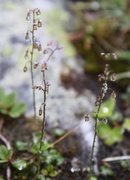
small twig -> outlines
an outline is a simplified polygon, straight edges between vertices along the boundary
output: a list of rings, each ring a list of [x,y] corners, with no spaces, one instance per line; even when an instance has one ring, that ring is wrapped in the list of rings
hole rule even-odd
[[[4,143],[8,150],[12,149],[11,148],[10,142],[0,133],[0,138],[3,143]]]
[[[102,159],[103,162],[107,162],[114,161],[126,160],[130,159],[130,156],[117,156],[115,157],[110,157]]]
[[[66,133],[61,137],[51,144],[49,147],[53,147],[54,146],[58,143],[60,142],[67,137],[75,130],[81,125],[86,122],[84,121],[83,121],[77,125],[72,129]]]

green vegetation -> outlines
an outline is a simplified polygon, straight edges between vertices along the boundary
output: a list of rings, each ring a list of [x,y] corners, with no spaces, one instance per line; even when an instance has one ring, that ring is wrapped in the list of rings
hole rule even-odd
[[[95,120],[94,129],[94,134],[90,158],[90,163],[89,167],[86,171],[86,176],[91,180],[98,180],[98,174],[96,177],[94,170],[94,157],[96,141],[96,137],[98,136],[104,147],[111,148],[122,143],[126,135],[130,133],[130,116],[128,110],[123,114],[117,105],[116,94],[108,85],[116,80],[115,71],[117,74],[117,83],[121,86],[123,90],[127,87],[126,91],[124,91],[120,99],[125,101],[127,108],[130,104],[130,87],[129,83],[130,73],[130,54],[129,50],[130,46],[129,41],[129,22],[130,16],[127,7],[127,1],[117,0],[114,1],[110,0],[109,2],[102,0],[100,2],[96,1],[75,3],[75,7],[71,2],[69,8],[74,14],[74,20],[73,25],[68,25],[68,36],[64,36],[64,39],[68,38],[75,47],[77,51],[85,60],[85,69],[89,72],[94,73],[104,72],[98,75],[98,82],[101,83],[101,89],[100,94],[96,97],[95,108],[93,115]],[[12,178],[15,180],[19,179],[23,180],[33,178],[36,180],[50,180],[53,178],[57,178],[64,164],[64,159],[62,156],[54,146],[69,135],[73,130],[73,129],[65,134],[64,129],[56,128],[49,134],[59,138],[56,142],[51,143],[46,138],[46,114],[47,98],[50,86],[50,85],[46,78],[46,70],[48,70],[48,62],[55,52],[62,49],[58,42],[53,40],[46,43],[46,48],[42,49],[43,48],[40,41],[34,36],[37,30],[42,27],[42,23],[38,16],[41,15],[41,11],[37,8],[27,12],[26,20],[32,22],[31,27],[26,33],[25,39],[31,41],[30,48],[26,49],[25,56],[26,63],[23,69],[25,73],[28,69],[28,63],[30,63],[33,98],[34,119],[36,120],[36,109],[35,90],[42,91],[43,95],[43,101],[40,106],[39,111],[39,115],[42,116],[42,123],[40,133],[34,132],[33,137],[30,142],[25,140],[16,139],[13,141],[9,142],[4,135],[3,130],[5,128],[4,124],[9,122],[5,119],[14,119],[17,121],[25,112],[27,107],[25,103],[17,102],[17,94],[14,92],[6,94],[2,88],[0,88],[0,152],[0,171],[5,173],[0,176],[0,180],[6,179],[9,180]],[[101,177],[105,178],[114,176],[114,171],[109,164],[110,163],[100,163],[99,169]],[[38,68],[42,80],[39,85],[35,85],[34,78],[34,69]],[[122,169],[129,170],[130,166],[129,162],[121,160],[119,164]],[[47,55],[45,59],[44,58],[40,61],[34,62],[36,58],[35,51],[42,52],[43,56]],[[59,29],[56,22],[55,27],[59,35],[62,39],[62,34],[59,34],[63,27]],[[55,8],[55,17],[52,19],[59,18],[60,20],[59,12]],[[2,55],[10,55],[10,48]],[[89,121],[88,113],[85,117],[86,123]],[[102,60],[107,60],[107,63],[103,62],[102,64]],[[111,97],[107,98],[109,91]],[[10,121],[10,126],[14,128]],[[51,24],[51,20],[47,21]],[[125,79],[129,81],[121,81]],[[122,154],[124,153],[121,149]]]
[[[5,94],[3,89],[1,87],[0,89],[0,114],[5,115],[7,115],[12,118],[17,118],[23,114],[26,110],[27,108],[26,104],[21,102],[17,102],[16,99],[17,95],[16,92],[13,92],[9,94]]]

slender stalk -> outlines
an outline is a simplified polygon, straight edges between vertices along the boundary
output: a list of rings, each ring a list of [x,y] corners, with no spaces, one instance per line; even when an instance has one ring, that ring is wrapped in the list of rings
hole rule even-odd
[[[44,135],[45,128],[46,114],[46,104],[47,90],[47,86],[45,78],[45,73],[43,70],[43,79],[44,89],[44,93],[43,106],[43,115],[42,128],[41,135],[40,146],[39,151],[41,151],[42,143]]]
[[[36,180],[38,175],[40,171],[40,158],[42,145],[44,136],[45,128],[46,114],[46,105],[47,91],[47,84],[45,78],[45,73],[43,70],[43,82],[44,88],[43,93],[44,91],[43,107],[43,115],[42,128],[41,132],[40,145],[38,155],[38,161],[37,172],[34,178],[34,180]]]
[[[91,153],[90,158],[90,163],[89,167],[90,167],[89,177],[91,177],[93,174],[93,166],[94,152],[96,140],[97,135],[98,131],[98,116],[100,109],[103,98],[104,97],[102,97],[99,103],[99,104],[96,114],[95,119],[94,132],[94,136],[93,140]]]
[[[34,30],[32,25],[32,42],[31,57],[30,63],[31,65],[31,80],[32,88],[34,85],[34,78],[33,65],[34,51],[33,45],[35,41]],[[33,93],[32,91],[33,101],[34,116],[35,121],[36,119],[36,102],[35,93],[35,89],[32,89]],[[33,24],[35,20],[35,13],[33,10]]]

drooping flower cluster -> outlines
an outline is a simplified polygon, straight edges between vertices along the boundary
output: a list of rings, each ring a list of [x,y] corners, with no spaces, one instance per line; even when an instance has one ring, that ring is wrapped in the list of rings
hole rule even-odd
[[[57,41],[53,40],[51,42],[50,40],[47,44],[47,47],[43,50],[43,54],[46,55],[48,55],[46,59],[39,62],[34,62],[33,68],[35,69],[39,66],[40,67],[40,71],[43,72],[48,69],[48,62],[53,54],[55,53],[55,51],[63,49],[62,48]]]
[[[111,97],[115,99],[116,98],[116,94],[115,91],[114,91],[110,88],[108,86],[108,81],[115,81],[116,79],[116,74],[109,69],[109,64],[105,64],[105,67],[103,73],[99,74],[98,77],[98,81],[102,83],[101,91],[100,95],[98,95],[96,99],[95,106],[98,106],[96,107],[100,108],[100,106],[105,96],[109,89],[111,92]],[[105,56],[105,52],[104,54],[100,54],[106,57],[108,60],[108,56],[110,56],[110,55],[114,58],[116,58],[117,57],[115,53],[110,54],[110,53],[106,55]],[[103,118],[102,122],[106,124],[107,122],[107,118]]]
[[[24,55],[25,60],[27,60],[26,64],[23,69],[24,72],[28,71],[27,70],[27,64],[28,62],[32,62],[33,60],[33,52],[35,49],[39,51],[42,51],[42,47],[40,42],[36,40],[35,33],[36,30],[38,30],[38,28],[42,27],[42,23],[40,19],[38,17],[41,13],[41,11],[37,8],[36,8],[32,10],[30,9],[27,13],[26,20],[30,22],[31,20],[32,22],[32,26],[31,30],[29,30],[27,31],[25,36],[25,40],[30,41],[32,44],[32,48],[31,50],[27,49],[25,53],[25,57]]]
[[[45,75],[45,71],[48,70],[48,62],[52,56],[55,52],[55,51],[59,50],[63,49],[62,48],[57,41],[51,40],[53,41],[49,41],[47,44],[47,46],[43,51],[44,56],[46,53],[47,57],[45,60],[41,60],[40,62],[35,62],[33,66],[34,69],[38,68],[39,67],[40,67],[40,71],[43,75],[43,79],[41,85],[37,86],[33,86],[32,88],[36,90],[42,90],[44,93],[44,103],[41,104],[39,111],[39,115],[42,115],[43,110],[46,105],[46,96],[49,92],[49,88],[50,84],[46,81]]]

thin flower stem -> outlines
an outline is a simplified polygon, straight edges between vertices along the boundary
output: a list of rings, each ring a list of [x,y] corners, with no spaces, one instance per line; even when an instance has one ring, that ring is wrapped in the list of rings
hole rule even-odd
[[[57,49],[57,47],[53,50],[51,50],[51,52],[47,59],[48,62],[50,58],[54,53]]]
[[[43,70],[43,79],[44,89],[43,93],[44,92],[43,106],[43,115],[42,128],[41,136],[40,145],[39,151],[41,151],[43,138],[45,129],[46,113],[46,104],[47,90],[47,86],[45,78],[45,73]]]
[[[32,43],[31,58],[31,62],[30,60],[31,68],[31,83],[33,88],[34,86],[34,78],[33,65],[33,61],[34,55],[33,57],[34,53],[34,50],[33,45],[35,41],[34,30],[32,25]],[[33,98],[33,102],[34,116],[35,122],[36,120],[36,102],[35,93],[35,89],[32,89]],[[35,19],[35,12],[33,12],[33,23]]]
[[[37,177],[40,171],[40,158],[42,146],[43,140],[45,129],[46,114],[46,104],[47,90],[47,86],[45,78],[45,73],[43,70],[43,80],[44,88],[43,93],[44,91],[43,107],[43,115],[42,128],[41,132],[40,145],[38,155],[38,163],[36,177],[35,175],[34,180],[38,178]]]
[[[102,96],[99,103],[95,118],[94,133],[94,135],[92,147],[90,159],[90,163],[89,168],[90,166],[89,178],[91,178],[93,174],[93,166],[94,152],[96,140],[97,135],[98,131],[98,116],[100,109],[103,98],[103,96]]]

